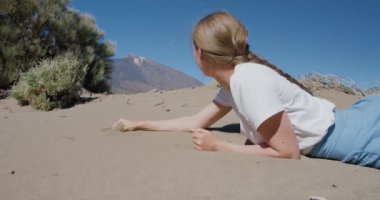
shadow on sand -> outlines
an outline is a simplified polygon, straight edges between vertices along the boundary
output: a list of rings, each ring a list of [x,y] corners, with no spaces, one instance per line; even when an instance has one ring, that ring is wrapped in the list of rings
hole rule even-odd
[[[226,125],[222,127],[212,127],[207,129],[207,130],[214,131],[218,131],[228,133],[236,134],[240,134],[240,124],[236,123],[238,124],[232,124]],[[253,145],[255,144],[248,139],[247,138],[244,144],[245,145]]]
[[[236,123],[237,124],[229,124],[222,127],[214,127],[208,128],[208,130],[213,131],[218,131],[227,133],[231,133],[240,134],[240,124]]]

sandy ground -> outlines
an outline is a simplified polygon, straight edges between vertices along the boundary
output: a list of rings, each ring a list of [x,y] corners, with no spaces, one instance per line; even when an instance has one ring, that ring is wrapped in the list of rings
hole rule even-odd
[[[133,199],[296,199],[309,199],[310,195],[329,199],[380,199],[380,170],[346,164],[335,161],[303,157],[299,160],[276,159],[259,156],[251,156],[217,152],[200,152],[192,150],[190,133],[145,132],[121,133],[108,129],[120,116],[132,119],[165,119],[194,113],[211,100],[216,93],[214,85],[200,88],[179,90],[150,92],[145,94],[100,96],[91,102],[68,109],[45,112],[35,111],[29,107],[21,107],[11,98],[0,100],[0,200],[18,200],[31,199],[35,200],[88,199],[114,199],[118,200]],[[246,140],[236,132],[237,119],[232,112],[214,126],[227,128],[236,133],[218,132],[220,137],[233,142],[242,143]],[[332,91],[322,91],[319,95],[338,103],[340,108],[349,104],[356,98]]]

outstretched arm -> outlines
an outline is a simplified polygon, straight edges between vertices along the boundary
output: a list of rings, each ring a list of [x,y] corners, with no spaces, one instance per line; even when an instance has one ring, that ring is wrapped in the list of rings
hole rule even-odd
[[[206,128],[210,126],[218,120],[227,114],[231,109],[230,107],[223,106],[214,102],[213,101],[196,114],[195,115],[176,118],[167,120],[147,121],[134,121],[125,119],[121,119],[116,122],[112,128],[122,131],[148,130],[151,131],[189,131],[193,128]]]

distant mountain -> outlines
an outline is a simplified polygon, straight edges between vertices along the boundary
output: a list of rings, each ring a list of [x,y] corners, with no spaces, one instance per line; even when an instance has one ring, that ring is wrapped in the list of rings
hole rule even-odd
[[[177,89],[191,87],[196,87],[204,85],[199,81],[187,75],[172,68],[156,62],[148,58],[143,57],[131,54],[123,58],[119,59],[115,59],[112,61],[113,69],[110,83],[113,93],[135,93],[144,92],[156,89],[162,90],[167,89]]]

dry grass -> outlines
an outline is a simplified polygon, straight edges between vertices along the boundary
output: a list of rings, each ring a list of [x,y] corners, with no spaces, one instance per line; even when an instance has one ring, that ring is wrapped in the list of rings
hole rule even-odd
[[[344,93],[357,96],[360,97],[367,96],[369,93],[366,91],[364,91],[357,86],[354,81],[337,76],[333,75],[323,75],[316,73],[309,73],[303,77],[298,80],[305,86],[305,87],[309,89],[313,92],[317,90],[324,89],[333,89],[344,92]],[[374,89],[374,90],[378,92],[379,91],[378,89]]]

